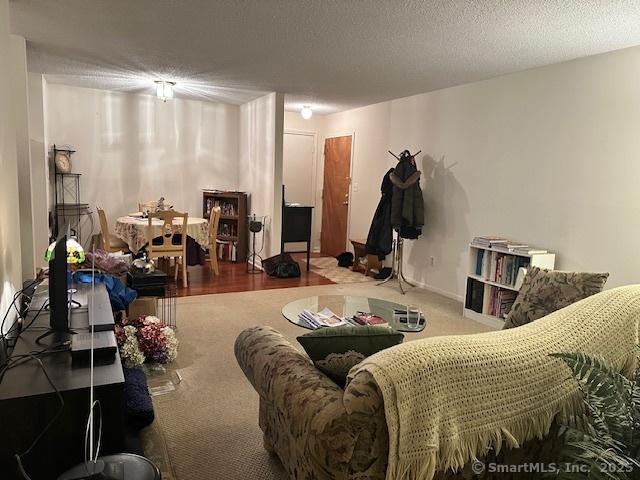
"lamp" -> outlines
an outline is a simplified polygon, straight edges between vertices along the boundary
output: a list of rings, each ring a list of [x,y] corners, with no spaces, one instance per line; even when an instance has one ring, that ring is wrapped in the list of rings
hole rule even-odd
[[[163,81],[157,80],[159,81],[155,81],[156,85],[156,93],[157,97],[161,99],[165,102],[174,96],[173,91],[173,87],[175,86],[175,82]]]
[[[84,262],[86,258],[84,248],[74,239],[68,238],[66,242],[67,256],[67,264],[79,264]],[[48,262],[51,260],[56,243],[55,241],[50,244],[45,253],[44,259]]]
[[[300,112],[303,119],[307,120],[311,118],[313,114],[313,112],[310,106],[304,105]]]

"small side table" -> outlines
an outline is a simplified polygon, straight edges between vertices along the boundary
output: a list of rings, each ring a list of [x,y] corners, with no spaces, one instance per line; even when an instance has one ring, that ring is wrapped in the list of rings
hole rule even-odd
[[[376,270],[380,271],[382,267],[382,262],[374,255],[366,253],[366,240],[354,239],[349,239],[354,249],[354,260],[353,271],[362,271],[367,276],[371,275],[371,270]],[[360,258],[366,258],[366,266],[360,263]]]

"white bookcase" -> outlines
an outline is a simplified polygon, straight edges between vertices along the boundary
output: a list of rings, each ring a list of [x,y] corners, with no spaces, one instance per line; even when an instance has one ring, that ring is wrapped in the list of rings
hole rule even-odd
[[[470,243],[469,248],[468,274],[466,281],[466,288],[463,311],[463,316],[495,328],[502,328],[507,311],[504,310],[515,297],[520,287],[521,280],[518,276],[519,269],[529,266],[535,266],[540,268],[553,269],[555,264],[555,253],[518,253],[495,247],[485,247]]]

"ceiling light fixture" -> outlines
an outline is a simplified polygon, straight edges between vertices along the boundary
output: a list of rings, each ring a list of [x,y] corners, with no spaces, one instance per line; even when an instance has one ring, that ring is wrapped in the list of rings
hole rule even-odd
[[[310,106],[304,105],[300,112],[303,119],[307,120],[311,118],[313,114],[313,112]]]
[[[156,85],[156,93],[157,97],[161,99],[165,102],[169,99],[174,97],[173,90],[174,85],[175,87],[175,82],[164,81],[155,81]]]

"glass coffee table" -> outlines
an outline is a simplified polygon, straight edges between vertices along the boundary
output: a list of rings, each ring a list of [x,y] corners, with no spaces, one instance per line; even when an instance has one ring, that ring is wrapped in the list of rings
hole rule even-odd
[[[423,321],[417,329],[408,329],[407,324],[394,319],[394,310],[405,310],[408,306],[380,299],[357,296],[333,295],[307,297],[293,301],[285,305],[282,309],[283,316],[290,322],[303,328],[312,330],[313,328],[298,316],[306,309],[317,313],[326,307],[338,316],[345,317],[351,316],[360,311],[374,314],[384,319],[388,325],[398,331],[414,333],[424,330],[427,321]]]

